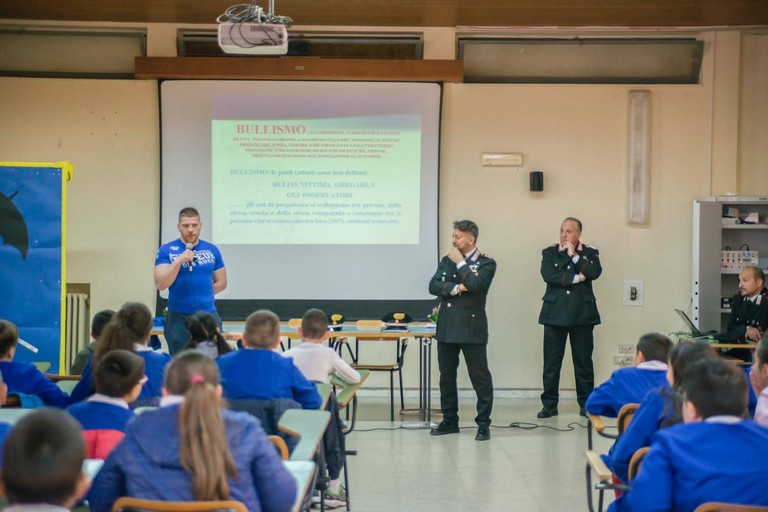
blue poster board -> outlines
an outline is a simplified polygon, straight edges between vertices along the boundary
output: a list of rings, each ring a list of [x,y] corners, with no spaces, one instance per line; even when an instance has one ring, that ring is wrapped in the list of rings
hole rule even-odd
[[[20,338],[36,348],[37,353],[20,343],[13,360],[19,361],[51,363],[50,373],[60,373],[64,350],[65,266],[65,229],[66,183],[72,176],[72,164],[16,163],[0,162],[0,318],[13,322],[19,329]]]

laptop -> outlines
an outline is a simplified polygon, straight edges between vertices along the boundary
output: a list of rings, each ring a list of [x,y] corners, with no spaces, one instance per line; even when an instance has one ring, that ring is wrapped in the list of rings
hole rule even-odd
[[[703,338],[712,337],[711,335],[717,333],[714,331],[707,333],[703,333],[696,327],[688,316],[685,312],[679,309],[674,309],[678,315],[689,329],[693,338]]]

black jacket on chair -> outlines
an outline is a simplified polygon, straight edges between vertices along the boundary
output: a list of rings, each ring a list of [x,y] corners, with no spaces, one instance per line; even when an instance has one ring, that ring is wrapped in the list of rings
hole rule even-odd
[[[485,309],[487,294],[496,271],[496,263],[494,259],[476,250],[461,268],[457,269],[457,265],[446,256],[442,258],[435,273],[429,283],[429,292],[440,298],[437,327],[435,338],[440,342],[453,343],[488,344],[488,323]],[[458,284],[463,284],[469,290],[451,297],[451,292]]]
[[[596,248],[580,243],[581,250],[576,252],[580,257],[576,265],[565,251],[559,251],[559,244],[554,244],[542,250],[541,275],[547,285],[539,318],[539,324],[558,326],[600,325],[600,318],[591,283],[603,273],[599,257],[599,252]],[[580,273],[584,274],[586,281],[573,283],[574,277]]]

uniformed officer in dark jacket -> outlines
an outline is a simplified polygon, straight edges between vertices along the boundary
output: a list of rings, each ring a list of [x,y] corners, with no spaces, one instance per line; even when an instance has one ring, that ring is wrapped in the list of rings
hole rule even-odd
[[[763,270],[755,266],[743,268],[739,275],[739,293],[732,298],[730,315],[726,332],[719,333],[714,337],[723,342],[746,343],[759,341],[768,326],[768,292],[765,288],[765,275]],[[725,354],[748,361],[752,361],[752,351],[748,349],[732,349]]]
[[[543,406],[537,418],[549,418],[558,414],[559,386],[560,374],[565,348],[566,340],[569,336],[575,373],[577,400],[580,406],[580,415],[585,415],[584,405],[594,386],[594,373],[592,357],[594,343],[593,336],[594,326],[601,323],[591,282],[602,274],[598,250],[580,242],[582,224],[577,218],[567,217],[560,227],[560,242],[542,250],[541,275],[547,285],[538,322],[544,325],[544,345],[543,392],[541,396]]]
[[[476,440],[482,441],[490,439],[491,414],[493,402],[493,385],[487,359],[488,323],[485,309],[487,294],[496,271],[496,261],[480,252],[476,246],[479,229],[474,222],[467,220],[453,222],[453,248],[449,254],[441,259],[438,267],[429,284],[430,293],[440,298],[436,335],[440,376],[441,407],[444,420],[430,432],[433,436],[459,432],[457,373],[459,362],[459,353],[463,352],[470,379],[477,396]]]

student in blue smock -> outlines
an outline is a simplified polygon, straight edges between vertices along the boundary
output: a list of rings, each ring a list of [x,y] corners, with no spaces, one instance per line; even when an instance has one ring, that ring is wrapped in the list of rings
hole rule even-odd
[[[8,436],[3,451],[4,467],[2,473],[4,493],[10,505],[3,508],[3,512],[65,512],[71,509],[84,495],[88,489],[90,481],[82,471],[85,449],[82,432],[77,422],[64,411],[52,408],[41,408],[25,416],[18,421]]]
[[[148,345],[153,325],[153,316],[148,307],[140,303],[130,302],[123,305],[104,329],[94,354],[85,367],[80,381],[70,395],[69,404],[81,402],[96,392],[93,382],[93,369],[107,353],[119,349],[132,351],[144,359],[145,363],[145,374],[148,379],[144,385],[140,395],[134,405],[145,405],[158,400],[161,395],[164,369],[171,359],[170,354],[153,351]]]
[[[144,373],[144,359],[132,352],[124,350],[114,350],[105,355],[96,367],[94,375],[96,392],[85,401],[70,406],[67,410],[81,425],[84,429],[87,445],[88,458],[104,459],[123,437],[127,423],[135,416],[134,412],[129,408],[129,404],[137,399],[146,380]]]
[[[610,378],[592,391],[584,407],[589,414],[610,417],[617,417],[621,408],[628,403],[640,403],[650,391],[669,385],[666,377],[668,356],[672,343],[668,337],[658,333],[649,333],[641,336],[637,344],[634,366],[619,369],[613,372]]]
[[[8,393],[16,393],[34,395],[40,398],[45,405],[57,407],[64,407],[67,402],[67,395],[54,383],[50,380],[31,363],[13,361],[19,339],[18,328],[12,322],[5,320],[0,320],[0,372],[8,389]]]
[[[280,342],[280,327],[279,318],[272,311],[260,310],[253,313],[247,318],[244,333],[245,347],[240,350],[221,356],[217,360],[221,374],[225,398],[238,399],[268,399],[283,398],[292,399],[301,404],[304,409],[317,409],[322,405],[322,399],[315,384],[307,379],[289,358],[285,358],[275,351]]]
[[[650,449],[627,495],[628,509],[632,511],[655,512],[659,511],[692,512],[701,504],[707,502],[722,502],[735,504],[768,506],[768,495],[765,491],[765,479],[768,468],[768,430],[758,425],[752,420],[744,418],[747,406],[747,383],[743,372],[739,367],[720,359],[698,361],[687,370],[683,386],[684,398],[682,407],[684,422],[658,432],[653,438]]]
[[[669,366],[667,375],[671,388],[662,388],[649,394],[642,402],[626,430],[613,446],[607,455],[600,456],[617,477],[626,482],[628,478],[628,468],[631,457],[638,449],[650,445],[651,438],[657,431],[682,421],[681,406],[679,399],[680,390],[684,382],[685,370],[694,363],[703,359],[719,359],[718,353],[710,346],[701,342],[683,341],[674,346],[670,352]],[[610,506],[620,507],[622,502],[618,499]],[[621,507],[612,510],[622,510]]]
[[[121,496],[168,501],[204,501],[233,499],[243,502],[250,512],[286,512],[291,510],[297,491],[296,481],[286,468],[256,418],[247,413],[228,411],[224,407],[218,369],[212,358],[190,349],[177,355],[167,369],[162,400],[158,409],[141,414],[128,424],[125,438],[112,452],[95,478],[88,499],[92,512],[109,512],[114,502]]]

